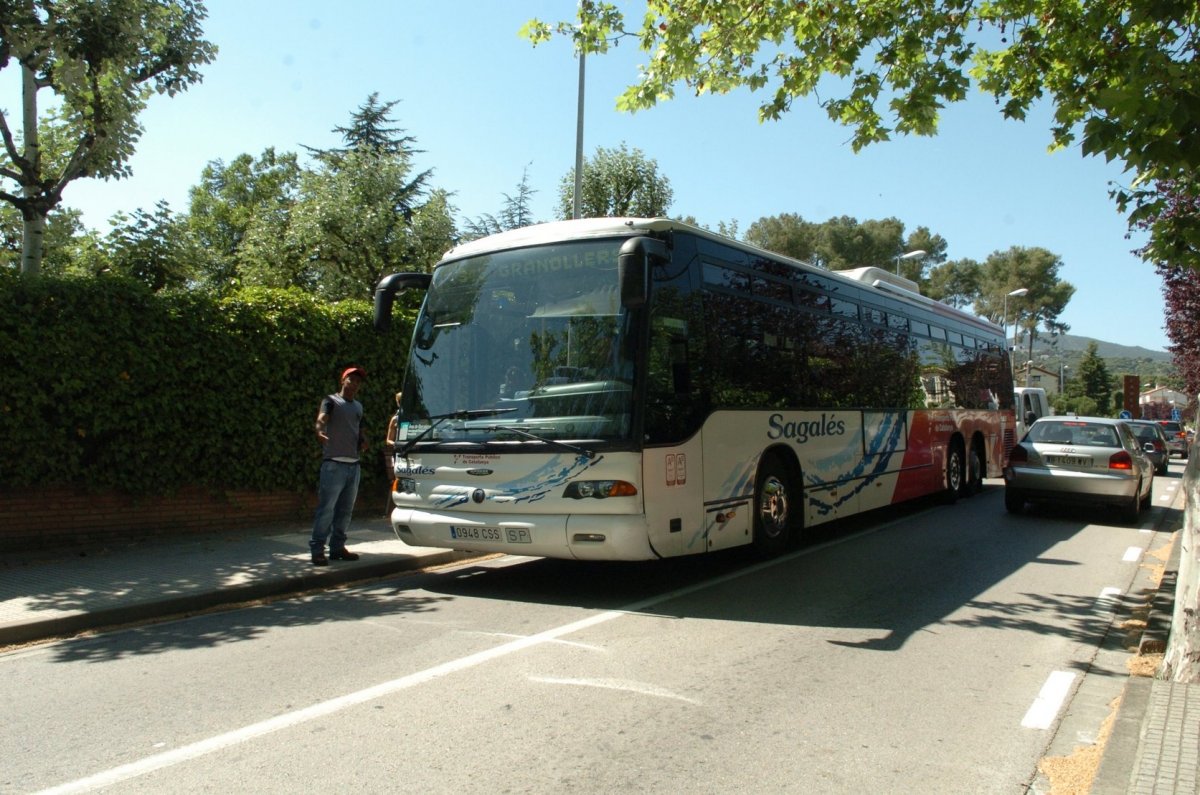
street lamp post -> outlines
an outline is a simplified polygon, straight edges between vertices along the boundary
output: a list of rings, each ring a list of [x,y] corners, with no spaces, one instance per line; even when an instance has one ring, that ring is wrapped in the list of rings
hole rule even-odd
[[[927,251],[918,249],[919,250],[914,250],[901,255],[897,255],[895,271],[896,275],[899,275],[900,265],[900,260],[908,260],[920,258],[927,255]]]
[[[1060,362],[1059,387],[1059,395],[1063,394],[1065,391],[1065,371],[1070,367]]]
[[[585,53],[581,41],[579,47],[578,91],[576,141],[574,183],[573,212],[572,218],[577,219],[581,218],[581,205],[583,158],[584,106],[585,72]]]
[[[1025,295],[1029,292],[1027,288],[1022,287],[1007,293],[1004,299],[1002,321],[1006,336],[1006,346],[1008,337],[1007,312],[1008,297],[1020,297]],[[1015,348],[1015,339],[1013,345],[1010,349]]]

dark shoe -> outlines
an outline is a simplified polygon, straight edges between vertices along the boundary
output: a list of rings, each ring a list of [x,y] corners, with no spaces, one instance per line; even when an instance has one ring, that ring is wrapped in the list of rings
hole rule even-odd
[[[360,559],[360,555],[345,549],[339,550],[331,550],[329,557],[333,560],[350,561],[356,561]]]
[[[313,553],[311,562],[313,566],[327,566],[329,562],[324,553]]]

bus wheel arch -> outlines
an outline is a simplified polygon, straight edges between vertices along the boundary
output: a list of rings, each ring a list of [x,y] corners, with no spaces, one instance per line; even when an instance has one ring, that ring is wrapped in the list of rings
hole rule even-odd
[[[779,554],[787,548],[793,539],[798,538],[803,524],[803,486],[800,467],[793,452],[785,447],[774,447],[762,452],[755,477],[753,512],[753,530],[752,545],[761,555],[770,556]]]

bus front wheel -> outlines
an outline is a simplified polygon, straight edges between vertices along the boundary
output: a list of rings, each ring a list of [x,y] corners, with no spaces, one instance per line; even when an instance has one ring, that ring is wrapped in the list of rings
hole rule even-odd
[[[758,552],[765,556],[777,555],[785,550],[790,540],[799,494],[795,492],[787,469],[775,456],[763,458],[756,480],[753,537],[753,545]]]

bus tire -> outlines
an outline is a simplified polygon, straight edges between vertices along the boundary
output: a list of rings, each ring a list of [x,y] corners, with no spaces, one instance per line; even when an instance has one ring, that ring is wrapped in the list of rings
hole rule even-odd
[[[963,487],[964,477],[964,455],[961,441],[957,440],[951,442],[947,453],[945,475],[945,488],[942,494],[944,503],[949,504],[956,502]]]
[[[791,476],[787,468],[777,456],[767,455],[761,460],[755,484],[753,527],[753,546],[758,553],[764,556],[778,555],[786,549],[789,543],[800,496],[795,489]]]
[[[981,492],[983,487],[983,479],[984,463],[982,451],[978,443],[972,443],[970,452],[966,459],[965,476],[962,483],[961,496],[968,497]]]

